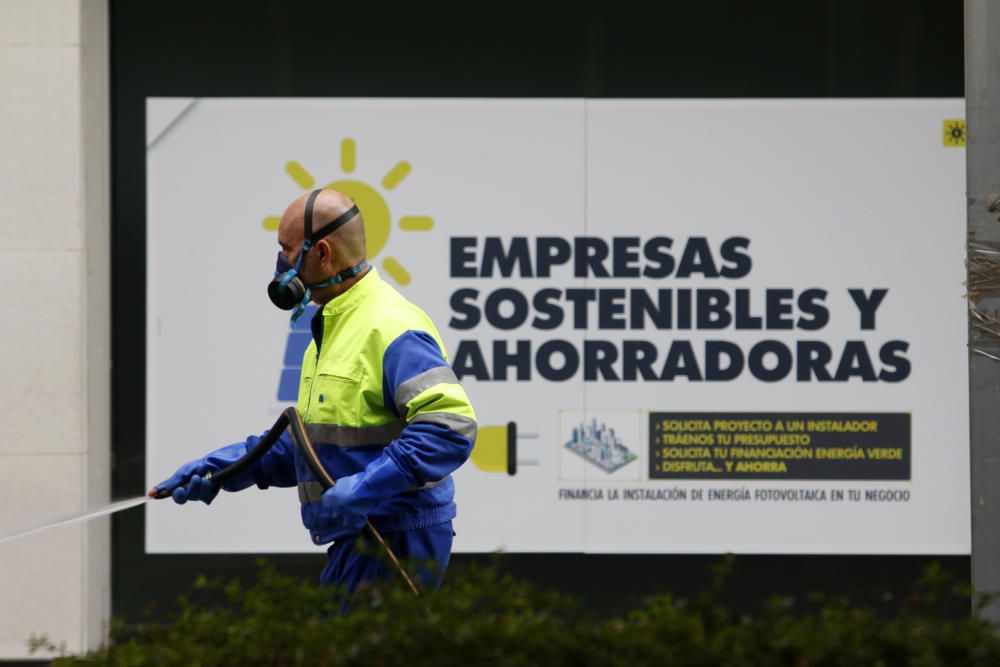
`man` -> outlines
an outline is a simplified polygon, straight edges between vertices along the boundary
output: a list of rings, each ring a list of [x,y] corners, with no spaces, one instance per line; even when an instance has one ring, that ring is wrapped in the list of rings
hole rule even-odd
[[[311,300],[320,306],[311,322],[313,339],[303,358],[298,404],[305,426],[324,466],[338,484],[325,493],[286,432],[257,464],[221,484],[228,491],[238,491],[255,484],[260,488],[298,486],[302,519],[315,544],[329,544],[328,561],[320,580],[353,592],[361,582],[388,576],[382,561],[357,548],[357,538],[368,519],[381,532],[399,559],[436,564],[415,573],[424,586],[438,587],[450,557],[456,508],[451,473],[467,459],[475,441],[477,425],[470,401],[450,368],[440,337],[429,317],[381,279],[367,261],[364,222],[353,201],[340,191],[318,189],[293,201],[281,218],[277,240],[281,246],[276,274],[268,290],[274,304],[299,314]],[[150,490],[151,497],[168,490],[177,504],[196,499],[210,504],[220,488],[202,476],[235,462],[260,440],[253,436],[182,466],[172,477]]]

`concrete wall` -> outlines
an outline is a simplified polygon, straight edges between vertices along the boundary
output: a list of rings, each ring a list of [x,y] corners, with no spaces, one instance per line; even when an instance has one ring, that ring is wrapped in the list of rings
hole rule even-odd
[[[109,376],[108,63],[107,0],[0,0],[0,385],[0,534],[108,501],[109,492]],[[110,541],[107,520],[57,528],[0,545],[0,659],[28,657],[27,639],[33,634],[42,634],[74,651],[96,646],[102,640],[109,612]]]

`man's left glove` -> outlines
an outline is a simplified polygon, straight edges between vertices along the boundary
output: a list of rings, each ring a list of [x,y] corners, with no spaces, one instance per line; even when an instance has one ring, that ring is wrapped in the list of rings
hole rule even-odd
[[[359,533],[366,523],[369,515],[379,504],[406,490],[414,487],[391,458],[384,453],[359,473],[342,478],[331,488],[324,493],[322,501],[324,507],[333,513],[338,521],[346,527]]]

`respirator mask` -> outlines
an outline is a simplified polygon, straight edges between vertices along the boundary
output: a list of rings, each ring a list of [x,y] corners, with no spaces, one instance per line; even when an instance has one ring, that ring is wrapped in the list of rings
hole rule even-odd
[[[305,283],[300,274],[307,254],[317,240],[335,231],[359,214],[357,206],[352,207],[314,233],[312,229],[312,218],[314,203],[321,190],[317,189],[311,192],[306,204],[304,216],[304,240],[301,251],[293,265],[279,250],[274,278],[268,285],[268,295],[274,305],[283,310],[294,310],[292,322],[296,321],[309,304],[313,290],[335,285],[364,271],[370,265],[366,260],[319,283]]]

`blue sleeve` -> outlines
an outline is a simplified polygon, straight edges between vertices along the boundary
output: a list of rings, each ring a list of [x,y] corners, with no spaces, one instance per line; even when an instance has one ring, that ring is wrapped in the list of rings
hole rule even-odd
[[[477,426],[474,412],[468,398],[451,369],[436,339],[428,332],[410,330],[399,336],[387,347],[383,357],[383,395],[386,406],[394,410],[406,424],[400,436],[387,446],[384,454],[392,460],[406,482],[405,488],[419,487],[442,480],[467,460],[474,445]]]
[[[238,491],[255,484],[263,490],[270,486],[281,487],[288,487],[297,485],[294,458],[294,446],[286,429],[270,449],[265,453],[261,459],[247,470],[224,481],[221,487],[227,491]],[[221,470],[250,451],[270,431],[266,431],[258,436],[251,435],[243,442],[224,447],[206,456],[205,460],[213,470]]]

